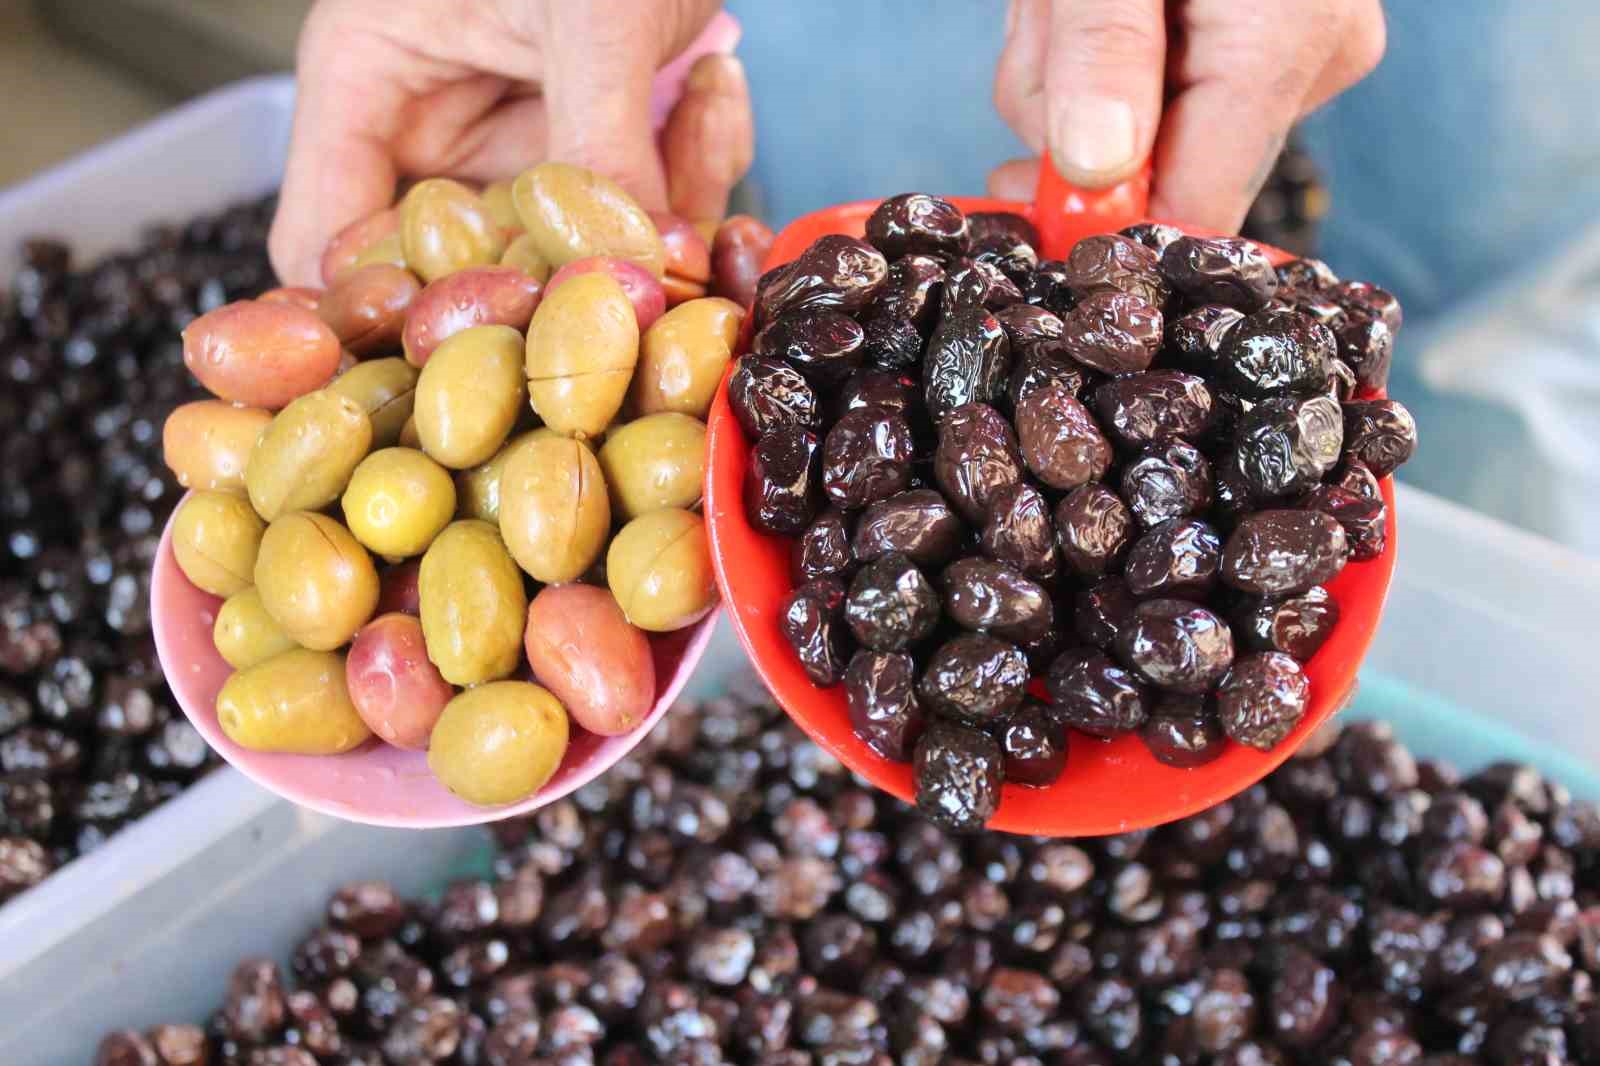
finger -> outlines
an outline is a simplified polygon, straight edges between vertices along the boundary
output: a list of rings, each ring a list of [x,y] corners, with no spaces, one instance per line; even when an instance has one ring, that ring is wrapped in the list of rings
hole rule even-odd
[[[544,99],[531,87],[493,76],[479,76],[452,84],[412,102],[393,146],[393,156],[404,175],[446,175],[482,181],[511,177],[547,157],[548,126]]]
[[[1045,150],[1045,100],[1044,95],[1045,59],[1049,40],[1050,0],[1011,0],[1007,13],[1006,40],[996,70],[994,101],[998,113],[1030,150],[1042,154]]]
[[[665,210],[668,205],[667,186],[651,123],[650,98],[654,73],[664,61],[684,48],[714,12],[716,4],[695,0],[638,5],[634,0],[588,0],[582,3],[549,3],[545,39],[549,43],[545,86],[551,157],[607,173],[650,210]]]
[[[1037,186],[1040,161],[1036,158],[1010,160],[996,168],[988,177],[987,186],[988,195],[995,198],[1025,201],[1031,201]]]
[[[1347,17],[1345,29],[1339,39],[1339,45],[1332,58],[1317,77],[1301,107],[1301,115],[1309,114],[1371,73],[1376,69],[1386,50],[1387,32],[1384,14],[1380,0],[1361,0]]]
[[[283,284],[321,286],[320,256],[328,240],[346,225],[391,204],[397,176],[388,149],[405,106],[406,96],[398,81],[387,76],[395,58],[384,43],[341,21],[337,6],[316,8],[307,23],[299,45],[297,95],[287,167],[268,246],[273,264]]]
[[[672,211],[690,221],[720,220],[725,213],[730,192],[748,170],[753,156],[753,123],[748,86],[741,61],[732,55],[704,55],[691,69],[682,96],[667,121],[660,141]]]
[[[1154,143],[1161,115],[1166,39],[1163,0],[1054,0],[1050,14],[1049,43],[1045,66],[1046,132],[1051,159],[1064,179],[1087,188],[1105,188],[1136,171]]]

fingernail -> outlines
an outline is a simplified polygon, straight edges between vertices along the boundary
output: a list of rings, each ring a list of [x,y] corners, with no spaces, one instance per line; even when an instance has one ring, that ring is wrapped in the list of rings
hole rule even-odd
[[[692,66],[686,81],[686,90],[722,94],[734,94],[744,91],[746,77],[742,62],[735,55],[714,53],[702,57]]]
[[[1056,118],[1051,138],[1052,156],[1063,177],[1072,182],[1093,186],[1119,180],[1136,162],[1136,124],[1132,107],[1125,100],[1095,96],[1076,96],[1066,101]]]

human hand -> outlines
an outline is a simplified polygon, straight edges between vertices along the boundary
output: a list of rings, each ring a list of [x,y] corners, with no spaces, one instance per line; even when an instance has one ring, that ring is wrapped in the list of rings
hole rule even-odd
[[[706,56],[696,63],[659,139],[651,127],[651,84],[658,69],[687,47],[721,5],[715,0],[343,0],[319,0],[306,21],[298,49],[298,95],[287,170],[269,244],[274,266],[285,285],[322,285],[318,261],[328,240],[346,225],[391,204],[400,178],[443,175],[482,181],[511,177],[537,162],[554,158],[589,167],[613,177],[649,210],[669,210],[690,220],[721,218],[730,191],[748,168],[753,150],[752,118],[743,68],[733,56]]]
[[[1369,73],[1384,53],[1385,27],[1380,0],[1049,0],[1010,0],[1006,43],[997,69],[995,100],[999,113],[1036,154],[1047,150],[1061,176],[1084,188],[1105,188],[1127,178],[1153,153],[1153,179],[1149,215],[1229,232],[1237,229],[1270,170],[1293,123]],[[1006,162],[989,177],[991,194],[1024,201],[1033,198],[1037,159]]]

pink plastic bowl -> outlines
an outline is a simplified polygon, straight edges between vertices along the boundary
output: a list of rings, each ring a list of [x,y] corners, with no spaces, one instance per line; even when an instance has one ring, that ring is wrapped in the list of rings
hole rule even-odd
[[[152,575],[151,609],[156,646],[164,672],[182,710],[214,750],[245,775],[276,794],[308,808],[356,822],[408,828],[444,827],[492,822],[532,811],[568,794],[606,771],[633,749],[673,703],[703,655],[716,621],[716,610],[690,628],[651,637],[657,684],[656,703],[638,727],[622,736],[600,737],[574,726],[566,756],[554,776],[539,792],[516,804],[490,808],[473,806],[449,793],[428,771],[426,753],[396,749],[375,740],[341,756],[302,756],[253,752],[235,745],[221,731],[215,713],[215,697],[231,671],[213,646],[212,630],[221,600],[194,587],[179,570],[172,552],[170,519],[163,533]],[[741,34],[738,22],[729,15],[719,13],[690,47],[657,75],[652,100],[653,116],[658,129],[681,93],[690,66],[704,54],[732,52]]]

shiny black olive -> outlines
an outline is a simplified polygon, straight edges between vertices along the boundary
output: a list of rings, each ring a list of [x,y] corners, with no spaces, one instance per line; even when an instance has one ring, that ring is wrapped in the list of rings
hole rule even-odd
[[[1051,665],[1047,680],[1052,712],[1059,722],[1093,736],[1108,739],[1131,732],[1144,724],[1148,711],[1148,690],[1134,675],[1104,654],[1070,651],[1063,654]]]
[[[1287,654],[1301,662],[1308,661],[1329,637],[1339,619],[1339,605],[1322,586],[1314,586],[1300,593],[1278,597],[1245,599],[1229,616],[1238,646],[1247,651],[1275,651]]]
[[[1416,424],[1408,410],[1396,400],[1378,400],[1353,402],[1344,406],[1344,454],[1346,459],[1360,461],[1378,478],[1385,477],[1411,458],[1417,444]]]
[[[1059,567],[1055,528],[1052,521],[1049,504],[1036,488],[1025,483],[1019,483],[999,492],[991,502],[989,516],[980,534],[980,548],[988,557],[1015,567],[1036,580],[1048,582],[1056,577]]]
[[[969,557],[950,564],[940,576],[945,615],[963,628],[979,632],[990,632],[1007,640],[1023,643],[1042,639],[1053,625],[1053,607],[1049,594],[1043,587],[1019,571],[1003,563],[981,557]]]
[[[1268,258],[1257,245],[1244,239],[1227,237],[1207,238],[1184,236],[1172,242],[1161,252],[1160,270],[1171,286],[1192,302],[1201,304],[1216,303],[1234,307],[1248,314],[1262,307],[1278,291],[1278,278]]]
[[[1010,425],[994,408],[974,402],[950,411],[940,423],[940,435],[934,463],[935,476],[948,501],[971,524],[980,525],[986,520],[990,506],[1001,492],[1020,482],[1023,476],[1021,455]]]
[[[1118,657],[1144,682],[1181,693],[1202,694],[1221,679],[1234,659],[1234,645],[1230,627],[1213,612],[1194,602],[1176,599],[1154,599],[1138,604],[1129,623],[1120,629],[1115,646]]]
[[[876,651],[903,651],[931,634],[938,622],[940,613],[940,596],[918,568],[902,553],[890,553],[862,566],[850,583],[848,596],[844,605],[844,616],[856,640],[863,646]]]
[[[1147,373],[1116,378],[1097,387],[1094,393],[1094,403],[1102,424],[1121,446],[1135,449],[1144,447],[1164,437],[1181,437],[1196,441],[1207,432],[1214,416],[1214,404],[1211,392],[1202,377],[1177,371],[1151,371]]]
[[[1142,371],[1149,367],[1161,343],[1163,319],[1159,308],[1136,295],[1123,292],[1102,290],[1083,297],[1064,320],[1063,346],[1069,356],[1088,367],[1109,374],[1120,374]]]
[[[837,311],[825,308],[813,308],[788,312],[775,318],[756,335],[752,345],[753,354],[767,358],[784,360],[801,372],[806,378],[824,388],[843,383],[862,363],[863,328],[853,319]]]
[[[821,237],[791,262],[767,272],[758,282],[754,307],[759,323],[769,322],[786,312],[814,308],[828,308],[847,313],[855,312],[865,306],[883,284],[888,272],[888,264],[883,254],[863,240],[835,234]]]
[[[850,654],[850,647],[842,616],[845,593],[844,583],[833,577],[823,577],[799,586],[786,601],[781,619],[781,629],[811,680],[822,687],[834,684],[843,679]]]
[[[999,721],[1022,701],[1030,671],[1024,653],[1013,644],[985,634],[966,634],[947,641],[936,649],[929,658],[919,684],[919,693],[929,709],[938,714],[981,726]]]
[[[1124,570],[1124,576],[1130,591],[1137,597],[1198,597],[1206,595],[1215,587],[1221,563],[1222,540],[1216,530],[1204,521],[1190,518],[1175,518],[1159,524],[1142,535],[1129,551]]]
[[[1119,291],[1136,295],[1155,308],[1164,307],[1171,295],[1171,289],[1161,274],[1159,255],[1131,238],[1118,234],[1103,234],[1083,238],[1075,244],[1066,261],[1069,287],[1078,300],[1099,291]]]
[[[1120,558],[1130,541],[1134,525],[1131,511],[1119,496],[1103,484],[1092,482],[1080,486],[1067,495],[1055,508],[1055,530],[1062,558],[1073,572],[1083,577],[1094,578],[1106,573]]]
[[[1230,330],[1218,356],[1218,369],[1222,385],[1246,399],[1259,400],[1291,393],[1308,394],[1325,390],[1337,346],[1332,332],[1308,316],[1291,309],[1267,308],[1245,317]]]
[[[1240,657],[1217,689],[1217,708],[1222,727],[1231,740],[1265,751],[1272,749],[1288,735],[1304,716],[1310,701],[1310,683],[1299,664],[1288,655],[1276,652],[1263,652]]]
[[[914,747],[924,728],[925,716],[916,693],[916,665],[910,654],[860,650],[851,660],[843,678],[853,731],[870,747],[884,757],[899,762],[911,761]]]
[[[1320,512],[1281,509],[1254,512],[1241,519],[1225,544],[1221,576],[1224,582],[1241,591],[1259,596],[1278,596],[1296,594],[1328,581],[1342,569],[1349,555],[1346,533],[1336,520]]]
[[[921,193],[907,193],[885,199],[868,217],[865,227],[867,240],[891,260],[910,254],[938,256],[957,256],[965,253],[970,245],[968,220],[961,210],[947,200]]]
[[[993,315],[980,307],[962,307],[942,315],[928,343],[923,365],[924,396],[929,414],[939,421],[955,409],[968,403],[995,403],[1003,397],[1011,364],[1009,345],[1005,332]]]
[[[820,500],[819,442],[815,433],[801,428],[783,428],[767,434],[754,446],[746,475],[743,496],[747,517],[753,526],[765,532],[789,535],[800,533],[817,513]]]
[[[958,831],[975,831],[983,828],[998,807],[1003,776],[1003,755],[997,742],[981,730],[951,722],[936,721],[929,724],[916,744],[914,758],[915,804],[924,815],[941,826]]]
[[[740,359],[729,383],[729,400],[731,409],[749,439],[757,440],[779,429],[794,428],[813,430],[821,426],[823,413],[816,392],[800,373],[784,362],[747,355]]]
[[[828,432],[823,447],[821,473],[823,489],[831,503],[845,509],[858,509],[901,492],[909,486],[914,446],[910,426],[904,417],[883,406],[857,407],[845,413]]]
[[[850,524],[848,518],[838,509],[828,509],[811,522],[795,540],[791,552],[791,576],[797,585],[821,577],[837,576],[847,579],[856,566],[850,547]]]
[[[858,520],[852,544],[852,552],[857,561],[868,562],[891,552],[903,553],[920,567],[937,568],[952,559],[960,548],[964,535],[963,523],[938,491],[930,489],[913,489],[874,504],[867,509]]]
[[[1235,467],[1252,498],[1265,501],[1305,490],[1320,481],[1339,461],[1344,442],[1344,415],[1338,402],[1328,395],[1305,398],[1281,397],[1254,405],[1241,419],[1236,432]]]

